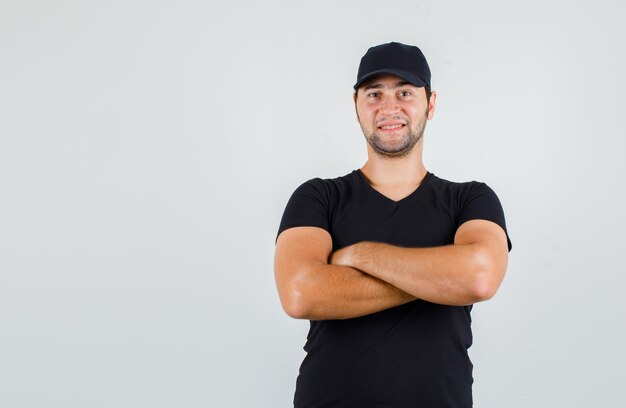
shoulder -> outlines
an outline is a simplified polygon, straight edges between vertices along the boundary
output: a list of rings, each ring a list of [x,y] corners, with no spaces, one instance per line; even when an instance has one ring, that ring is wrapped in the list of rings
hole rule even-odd
[[[447,194],[457,199],[461,205],[467,199],[486,194],[495,196],[495,192],[485,182],[473,180],[460,182],[458,181],[451,181],[432,174],[429,184],[434,191],[444,194]]]
[[[313,178],[308,180],[303,183],[294,191],[294,195],[299,195],[301,194],[323,198],[331,199],[338,194],[341,194],[343,191],[351,189],[357,181],[358,176],[356,170],[343,176],[332,178]]]
[[[431,173],[431,178],[430,183],[440,188],[445,188],[457,190],[461,191],[470,188],[481,185],[487,185],[483,182],[474,180],[468,181],[454,181],[443,178]]]
[[[315,178],[308,180],[300,185],[293,193],[288,201],[282,217],[279,229],[278,234],[287,229],[298,226],[309,226],[318,227],[329,231],[331,214],[339,201],[354,184],[354,178],[357,176],[353,172],[344,176],[329,179]]]
[[[436,189],[442,192],[446,195],[448,201],[455,210],[458,227],[469,220],[479,219],[491,221],[502,227],[506,234],[509,250],[512,248],[511,242],[508,236],[503,208],[499,199],[494,190],[485,183],[478,181],[454,182],[436,177],[433,177],[431,185]]]

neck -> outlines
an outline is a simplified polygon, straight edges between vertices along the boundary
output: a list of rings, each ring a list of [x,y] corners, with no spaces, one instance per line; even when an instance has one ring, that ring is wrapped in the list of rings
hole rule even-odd
[[[361,169],[361,171],[373,186],[392,188],[410,188],[418,186],[425,176],[427,171],[423,163],[422,157],[423,145],[420,141],[407,156],[396,158],[391,158],[383,156],[377,153],[368,145],[368,160]]]

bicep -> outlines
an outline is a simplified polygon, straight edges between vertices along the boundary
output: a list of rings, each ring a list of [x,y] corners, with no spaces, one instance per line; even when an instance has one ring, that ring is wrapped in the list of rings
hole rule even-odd
[[[474,219],[465,222],[458,228],[455,234],[454,243],[459,244],[482,243],[502,248],[508,253],[507,238],[504,228],[492,221],[480,219]]]
[[[298,279],[298,274],[309,266],[317,264],[327,264],[329,256],[332,250],[332,239],[328,231],[318,227],[294,227],[281,232],[276,243],[274,268],[276,281],[280,293],[286,290],[289,290],[288,286],[291,280]]]
[[[506,233],[502,227],[494,222],[481,219],[474,219],[465,222],[457,229],[454,240],[454,245],[473,245],[477,248],[480,259],[497,276],[501,279],[506,269],[508,261],[508,246]]]

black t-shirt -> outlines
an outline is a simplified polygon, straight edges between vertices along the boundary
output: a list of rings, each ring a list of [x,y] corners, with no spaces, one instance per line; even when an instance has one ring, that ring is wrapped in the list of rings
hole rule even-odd
[[[472,365],[467,352],[472,343],[470,306],[452,306],[440,305],[421,300],[416,300],[406,304],[362,317],[343,320],[312,321],[304,349],[307,353],[298,376],[294,403],[296,408],[339,407],[429,407],[464,408],[472,406]],[[483,219],[495,222],[506,231],[503,209],[495,193],[486,184],[477,182],[455,183],[439,178],[428,171],[420,186],[408,196],[398,201],[391,200],[374,189],[358,169],[345,176],[332,179],[312,179],[301,185],[292,195],[285,210],[278,233],[295,226],[313,226],[325,229],[330,233],[334,250],[362,241],[372,241],[407,247],[428,247],[453,244],[456,229],[467,220]]]

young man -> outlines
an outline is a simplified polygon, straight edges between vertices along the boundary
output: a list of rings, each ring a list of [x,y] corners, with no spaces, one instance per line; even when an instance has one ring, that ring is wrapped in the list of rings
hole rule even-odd
[[[472,342],[470,311],[473,303],[492,298],[503,279],[511,246],[506,230],[504,215],[498,198],[486,184],[477,182],[457,183],[439,178],[425,169],[422,159],[424,127],[434,114],[437,94],[430,91],[430,70],[422,52],[416,47],[394,42],[371,47],[361,60],[354,95],[357,117],[367,142],[368,160],[361,168],[337,179],[310,179],[295,191],[287,204],[278,233],[275,258],[275,275],[281,301],[286,313],[295,318],[312,320],[306,346],[307,355],[300,368],[294,402],[296,407],[472,407],[472,366],[467,351]]]

